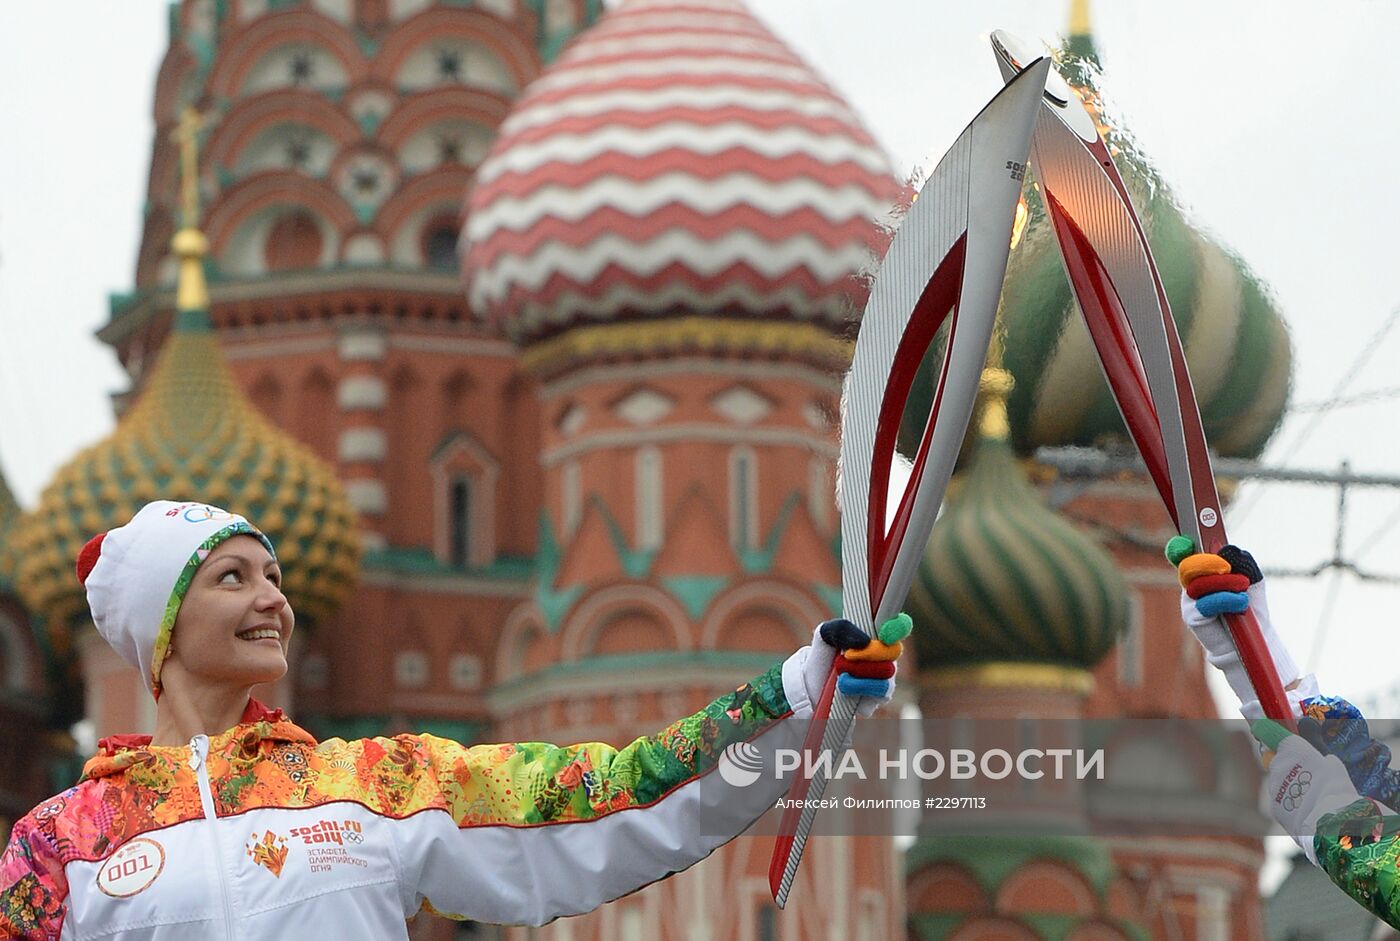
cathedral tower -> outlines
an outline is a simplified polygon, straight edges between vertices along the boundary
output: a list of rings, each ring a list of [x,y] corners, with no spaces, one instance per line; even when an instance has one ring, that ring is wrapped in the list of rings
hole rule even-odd
[[[501,635],[494,705],[507,738],[598,736],[620,743],[694,709],[809,641],[813,627],[840,606],[833,479],[840,374],[850,350],[841,336],[864,297],[857,279],[884,241],[876,223],[898,196],[887,160],[846,104],[736,0],[630,0],[605,16],[534,83],[504,122],[468,207],[464,273],[472,306],[521,344],[523,365],[535,384],[544,496],[535,600],[515,610]],[[742,837],[693,870],[542,936],[575,939],[729,937],[889,937],[900,925],[899,878],[888,838],[815,840],[788,912],[773,909],[764,877],[772,841]]]

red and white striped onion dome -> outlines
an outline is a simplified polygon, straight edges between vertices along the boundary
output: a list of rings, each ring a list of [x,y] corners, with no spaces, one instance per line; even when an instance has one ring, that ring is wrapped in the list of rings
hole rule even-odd
[[[519,99],[481,168],[468,206],[463,271],[472,308],[527,343],[584,324],[687,315],[800,320],[838,327],[864,304],[865,288],[858,279],[889,242],[882,224],[900,193],[887,156],[845,102],[738,0],[627,0],[578,38]]]

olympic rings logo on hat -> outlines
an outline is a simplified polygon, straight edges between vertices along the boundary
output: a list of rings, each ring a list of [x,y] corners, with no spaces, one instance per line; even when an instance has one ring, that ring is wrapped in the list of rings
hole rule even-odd
[[[198,523],[219,520],[232,519],[234,514],[222,509],[203,504],[192,503],[178,506],[167,512],[166,516],[181,516],[185,521]]]
[[[1312,776],[1309,771],[1303,770],[1297,776],[1287,787],[1280,803],[1285,811],[1291,812],[1297,809],[1303,796],[1310,788]]]
[[[184,512],[184,520],[192,522],[203,522],[215,520],[231,519],[233,515],[227,511],[205,505],[193,505]]]

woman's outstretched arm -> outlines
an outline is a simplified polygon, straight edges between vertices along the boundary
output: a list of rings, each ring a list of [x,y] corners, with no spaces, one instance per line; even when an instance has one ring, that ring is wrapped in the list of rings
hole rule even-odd
[[[693,865],[749,827],[786,792],[789,781],[774,773],[777,750],[800,748],[813,702],[839,651],[816,636],[811,645],[692,714],[620,748],[602,743],[567,745],[524,743],[467,746],[427,734],[321,744],[323,759],[354,763],[382,813],[392,818],[406,916],[426,905],[441,914],[492,923],[536,925],[587,911]],[[870,641],[859,662],[836,661],[844,685],[868,696],[863,712],[888,699],[901,643]],[[831,627],[827,621],[826,631],[847,653],[868,639]],[[883,657],[888,669],[871,669]]]

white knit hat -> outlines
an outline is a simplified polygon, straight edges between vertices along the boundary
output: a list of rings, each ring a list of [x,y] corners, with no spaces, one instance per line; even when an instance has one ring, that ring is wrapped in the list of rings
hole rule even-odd
[[[214,547],[234,535],[255,535],[275,558],[272,543],[243,517],[210,505],[192,502],[156,501],[146,504],[127,524],[96,536],[85,545],[77,560],[77,576],[85,588],[94,623],[104,639],[145,677],[155,697],[160,695],[160,672],[167,655],[175,619],[195,572]]]

